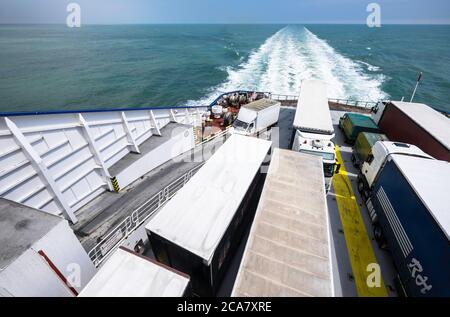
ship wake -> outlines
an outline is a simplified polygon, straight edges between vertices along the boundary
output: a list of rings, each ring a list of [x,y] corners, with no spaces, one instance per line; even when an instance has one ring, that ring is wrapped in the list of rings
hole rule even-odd
[[[190,104],[206,103],[212,101],[219,93],[236,90],[249,90],[266,91],[281,94],[297,95],[302,80],[309,79],[318,79],[327,82],[328,98],[343,98],[373,101],[389,97],[382,91],[381,86],[385,79],[383,74],[366,73],[360,62],[354,61],[338,52],[325,41],[321,39],[305,27],[295,26],[288,26],[283,28],[269,38],[258,48],[251,53],[246,60],[237,67],[228,67],[224,70],[229,74],[227,80],[223,83],[210,89],[204,98],[199,101],[190,101]]]

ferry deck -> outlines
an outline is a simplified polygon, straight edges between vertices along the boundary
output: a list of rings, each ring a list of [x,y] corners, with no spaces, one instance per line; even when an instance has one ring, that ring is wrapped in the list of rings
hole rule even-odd
[[[380,249],[374,239],[372,227],[367,210],[356,188],[357,171],[352,164],[351,159],[352,147],[344,142],[344,138],[338,127],[339,118],[347,111],[368,112],[362,108],[353,107],[329,101],[329,104],[336,135],[334,141],[337,146],[338,163],[342,163],[339,174],[333,177],[332,187],[327,196],[327,200],[332,239],[332,261],[335,291],[335,296],[398,296],[394,286],[395,271],[392,260],[388,251]],[[220,133],[215,137],[199,143],[192,149],[158,166],[140,177],[118,192],[105,191],[77,211],[78,222],[71,225],[77,237],[97,267],[106,261],[113,250],[125,241],[114,238],[115,230],[123,224],[128,226],[127,221],[136,210],[145,210],[151,207],[149,200],[152,196],[157,198],[162,190],[173,186],[179,189],[202,165],[206,159],[225,141],[227,133]],[[280,140],[274,146],[289,150],[292,134],[292,126],[296,108],[296,100],[283,100],[278,123],[271,131],[272,140]],[[221,296],[230,296],[243,254],[250,228],[249,226],[235,254],[216,295]],[[170,131],[186,128],[185,124],[173,121],[162,128],[158,138],[151,138],[140,145],[141,155],[173,137]],[[369,288],[366,280],[368,265],[376,262],[380,266],[382,278],[381,287]],[[114,165],[111,170],[124,168],[130,161],[136,160],[137,155],[131,153]],[[139,245],[139,252],[150,257],[154,257],[148,245]],[[132,231],[136,232],[145,228],[145,222]],[[98,254],[102,254],[101,262],[96,262]],[[165,202],[172,196],[166,195]],[[107,252],[103,253],[103,246]]]
[[[332,118],[336,134],[334,141],[338,148],[338,160],[342,165],[339,174],[334,176],[332,186],[327,196],[328,211],[332,235],[332,256],[335,296],[398,296],[393,283],[396,273],[389,251],[379,248],[374,238],[372,227],[366,207],[357,191],[356,184],[357,171],[351,161],[352,147],[345,143],[342,133],[338,126],[339,119],[346,111],[331,110]],[[199,157],[198,153],[204,151],[212,153],[223,143],[223,138],[217,138],[187,153],[181,155],[177,162],[169,161],[147,174],[141,179],[130,185],[126,191],[119,193],[106,193],[88,204],[84,209],[100,208],[107,211],[89,219],[89,213],[85,213],[85,219],[81,219],[80,223],[74,226],[75,231],[87,251],[126,216],[141,205],[143,201],[190,170],[201,166],[202,161],[180,162],[184,157]],[[273,139],[279,133],[279,147],[283,149],[289,149],[292,133],[292,125],[295,113],[295,106],[291,103],[284,103],[281,109],[278,125],[271,130]],[[217,296],[230,296],[242,257],[250,229],[249,227],[236,253],[233,257],[231,264],[218,292]],[[378,263],[381,269],[382,283],[381,288],[369,288],[366,283],[367,267],[369,263]],[[143,248],[143,254],[155,258],[149,248]]]

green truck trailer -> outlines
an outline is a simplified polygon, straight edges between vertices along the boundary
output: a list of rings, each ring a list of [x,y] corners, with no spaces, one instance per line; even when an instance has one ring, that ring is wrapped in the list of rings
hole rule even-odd
[[[354,166],[358,167],[365,161],[366,161],[369,156],[372,152],[372,148],[374,144],[378,141],[389,141],[386,135],[378,133],[366,132],[360,132],[357,137],[353,149],[352,157],[351,158]]]
[[[354,144],[359,133],[364,132],[381,133],[380,129],[370,117],[365,115],[352,113],[346,113],[342,118],[341,116],[339,123],[339,127],[343,130],[346,142],[350,144]]]

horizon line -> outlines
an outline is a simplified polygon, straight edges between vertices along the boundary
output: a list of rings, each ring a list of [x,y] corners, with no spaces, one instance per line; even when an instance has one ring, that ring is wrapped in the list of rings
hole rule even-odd
[[[125,25],[362,25],[366,26],[366,23],[352,22],[272,22],[264,23],[260,22],[248,23],[239,23],[235,22],[231,23],[223,22],[144,22],[128,23],[82,23],[82,25],[89,26],[102,26]],[[410,26],[425,25],[423,26],[432,25],[450,25],[450,21],[445,23],[440,22],[432,23],[434,22],[424,23],[394,22],[382,23],[381,26],[385,25],[401,25]],[[44,23],[38,22],[28,22],[24,23],[10,22],[0,22],[0,25],[67,25],[62,22],[48,22]]]

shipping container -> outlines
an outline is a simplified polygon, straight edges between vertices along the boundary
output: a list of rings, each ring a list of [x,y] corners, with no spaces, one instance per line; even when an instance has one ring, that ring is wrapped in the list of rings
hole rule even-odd
[[[385,244],[392,254],[402,288],[408,296],[450,296],[450,197],[448,189],[448,181],[450,177],[450,163],[443,161],[397,154],[389,157],[375,182],[371,197],[367,204],[373,220],[382,231],[375,231],[377,240],[381,245]]]
[[[147,257],[143,256],[121,246],[119,249],[115,251],[79,295],[81,297],[178,297],[190,295],[190,280],[188,275],[175,270]]]
[[[211,296],[215,294],[235,249],[241,241],[242,234],[253,216],[261,189],[264,175],[260,169],[271,147],[271,142],[242,135],[232,135],[188,182],[149,222],[146,226],[153,252],[158,260],[178,270],[189,274],[194,294],[202,296]]]
[[[450,119],[432,108],[424,104],[393,101],[385,106],[384,112],[381,108],[382,113],[379,122],[379,126],[389,139],[414,144],[430,155],[440,160],[450,161]]]
[[[339,120],[339,126],[343,131],[346,142],[353,144],[355,141],[359,133],[364,132],[382,133],[380,129],[370,117],[362,114],[352,113],[347,113]]]
[[[387,141],[388,139],[386,135],[378,133],[364,132],[360,132],[357,137],[353,149],[352,157],[352,161],[355,166],[360,166],[369,156],[372,152],[372,148],[374,144],[378,141]]]
[[[96,270],[89,257],[66,220],[61,217],[14,202],[0,197],[0,296],[23,297],[69,297],[76,296],[95,274]],[[69,283],[75,279],[76,283]]]
[[[312,296],[326,297],[334,296],[334,283],[331,259],[331,236],[321,160],[318,156],[285,150],[275,149],[273,155],[260,200],[233,289],[232,296],[245,297]]]

